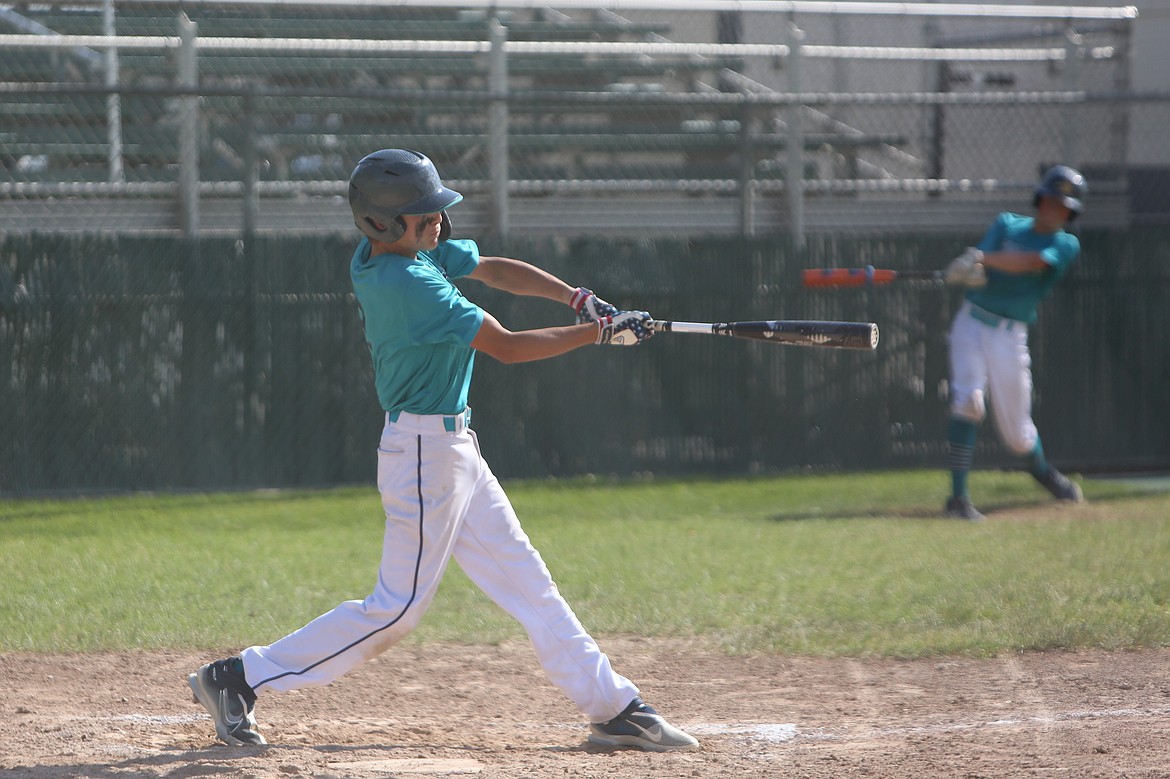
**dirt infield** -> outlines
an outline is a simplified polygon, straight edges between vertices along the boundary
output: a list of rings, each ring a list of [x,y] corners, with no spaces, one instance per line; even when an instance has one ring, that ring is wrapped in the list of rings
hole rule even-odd
[[[229,777],[252,779],[472,776],[495,779],[654,777],[963,777],[1170,777],[1170,651],[1034,653],[984,660],[955,658],[909,661],[727,656],[683,642],[610,638],[601,642],[618,670],[638,682],[647,700],[701,739],[701,751],[661,755],[588,746],[583,723],[574,708],[543,679],[529,646],[399,646],[328,687],[260,697],[257,714],[268,748],[230,748],[217,743],[208,715],[191,701],[184,676],[209,655],[144,653],[56,656],[0,655],[0,777],[129,779]]]

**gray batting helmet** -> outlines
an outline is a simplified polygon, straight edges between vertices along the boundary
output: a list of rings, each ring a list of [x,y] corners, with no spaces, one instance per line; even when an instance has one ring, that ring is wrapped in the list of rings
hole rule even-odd
[[[447,240],[451,231],[451,222],[444,211],[464,198],[461,194],[444,186],[432,161],[423,154],[412,150],[384,149],[368,155],[358,162],[349,180],[349,201],[356,225],[361,232],[372,239],[392,243],[404,235],[405,223],[400,216],[442,213],[440,241]]]
[[[1087,193],[1087,184],[1082,174],[1070,167],[1063,165],[1058,165],[1049,169],[1044,175],[1041,182],[1034,192],[1034,206],[1039,204],[1041,197],[1046,195],[1058,198],[1062,204],[1071,210],[1070,221],[1082,212],[1083,208],[1082,200]]]

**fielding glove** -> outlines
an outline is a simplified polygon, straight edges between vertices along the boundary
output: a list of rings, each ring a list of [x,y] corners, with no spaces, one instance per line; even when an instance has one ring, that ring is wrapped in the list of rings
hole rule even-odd
[[[949,263],[944,273],[944,279],[946,283],[955,286],[980,287],[985,286],[987,282],[986,270],[982,261],[984,252],[976,248],[970,246],[963,254],[957,257]]]
[[[589,289],[579,286],[572,294],[569,304],[576,311],[577,321],[580,324],[597,321],[603,317],[609,316],[611,317],[619,313],[616,307],[599,298]]]
[[[651,319],[649,313],[644,311],[620,311],[616,315],[602,317],[597,320],[599,330],[596,343],[626,346],[633,346],[651,337],[654,333],[647,324]]]

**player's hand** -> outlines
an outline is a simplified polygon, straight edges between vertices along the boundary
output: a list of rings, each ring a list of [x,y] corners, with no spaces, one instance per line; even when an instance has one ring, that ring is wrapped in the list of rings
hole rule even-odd
[[[988,282],[985,265],[981,262],[977,262],[971,268],[963,280],[963,285],[970,288],[983,288]]]
[[[956,286],[981,287],[987,283],[986,271],[982,261],[984,252],[974,247],[968,247],[966,251],[949,263],[944,273],[945,283]]]
[[[633,346],[652,337],[653,333],[647,323],[652,320],[648,312],[642,311],[621,311],[614,315],[602,317],[597,320],[598,330],[597,344],[604,344],[626,346]]]
[[[590,289],[579,287],[572,293],[569,304],[576,311],[577,321],[580,324],[597,321],[603,317],[615,315],[619,313],[618,309],[614,306],[596,296]]]

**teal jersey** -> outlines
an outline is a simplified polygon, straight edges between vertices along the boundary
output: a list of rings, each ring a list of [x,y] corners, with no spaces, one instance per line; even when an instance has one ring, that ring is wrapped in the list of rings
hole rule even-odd
[[[1038,304],[1049,292],[1054,284],[1066,273],[1078,256],[1080,248],[1078,238],[1062,230],[1051,233],[1037,233],[1033,231],[1034,218],[1006,212],[999,215],[977,246],[983,252],[1013,251],[1038,252],[1049,267],[1038,273],[1010,274],[987,267],[987,283],[985,287],[968,291],[965,298],[982,309],[1001,316],[1031,324],[1036,321]]]
[[[363,238],[351,260],[351,277],[373,361],[377,394],[384,410],[428,415],[461,413],[466,406],[475,353],[470,345],[483,322],[483,311],[463,296],[450,280],[471,273],[479,263],[479,247],[471,240],[448,240],[433,250],[419,253],[416,259],[392,254],[371,256],[370,240]]]

